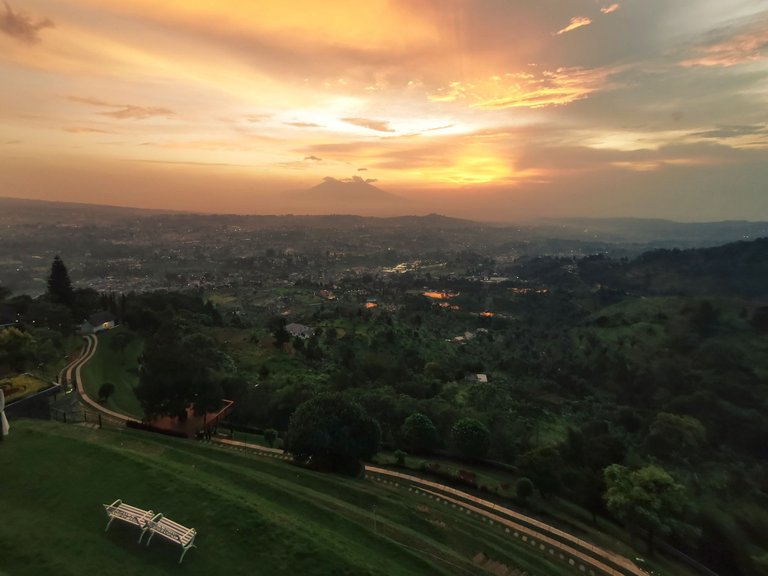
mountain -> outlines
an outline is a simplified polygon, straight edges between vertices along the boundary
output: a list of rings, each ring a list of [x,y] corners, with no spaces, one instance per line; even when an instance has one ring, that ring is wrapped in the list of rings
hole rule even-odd
[[[357,176],[342,180],[330,177],[325,177],[321,183],[306,190],[295,192],[287,198],[292,204],[294,210],[318,214],[336,213],[370,215],[391,214],[396,208],[399,212],[405,203],[404,199],[384,191],[372,184],[376,181],[372,179],[367,180]]]

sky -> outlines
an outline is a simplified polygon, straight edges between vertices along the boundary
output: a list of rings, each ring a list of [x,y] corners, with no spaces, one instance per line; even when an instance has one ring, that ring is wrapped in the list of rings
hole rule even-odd
[[[4,0],[0,12],[0,196],[198,211],[249,213],[300,213],[291,191],[310,188],[326,178],[366,180],[402,199],[382,209],[386,213],[439,213],[491,221],[570,216],[631,216],[693,221],[736,219],[768,220],[768,0],[330,0],[326,1],[170,0]],[[345,213],[364,210],[329,197],[312,211]]]

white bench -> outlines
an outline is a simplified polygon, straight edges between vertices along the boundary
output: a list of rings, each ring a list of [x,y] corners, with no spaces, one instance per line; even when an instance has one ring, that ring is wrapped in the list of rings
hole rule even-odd
[[[157,534],[170,541],[180,545],[183,550],[179,562],[181,564],[185,555],[190,548],[195,547],[194,542],[196,534],[196,530],[192,528],[188,528],[181,525],[166,518],[162,514],[158,514],[149,520],[145,529],[150,531],[150,535],[147,541],[147,547],[153,536]]]
[[[103,504],[109,520],[104,532],[108,530],[112,522],[116,519],[132,524],[142,529],[139,541],[140,543],[147,528],[148,524],[154,516],[154,512],[150,510],[144,510],[125,504],[119,499],[111,504]]]

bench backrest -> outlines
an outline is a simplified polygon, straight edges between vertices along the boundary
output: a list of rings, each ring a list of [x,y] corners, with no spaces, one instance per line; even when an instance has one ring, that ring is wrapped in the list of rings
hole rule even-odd
[[[161,517],[158,521],[153,520],[150,524],[150,529],[154,532],[166,538],[177,542],[183,545],[185,545],[192,540],[196,534],[196,530],[181,525],[165,517]]]

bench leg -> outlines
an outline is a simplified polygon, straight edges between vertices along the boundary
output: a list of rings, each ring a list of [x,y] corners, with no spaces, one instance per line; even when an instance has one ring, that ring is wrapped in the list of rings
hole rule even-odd
[[[191,548],[196,547],[195,545],[191,545],[183,549],[179,562],[179,564],[181,564],[185,555]]]
[[[107,532],[110,526],[114,519],[114,517],[110,517],[110,518],[106,526],[105,531],[106,532]]]
[[[150,530],[150,535],[148,538],[146,545],[148,547],[150,543],[152,538],[154,535],[154,531],[152,530]]]

